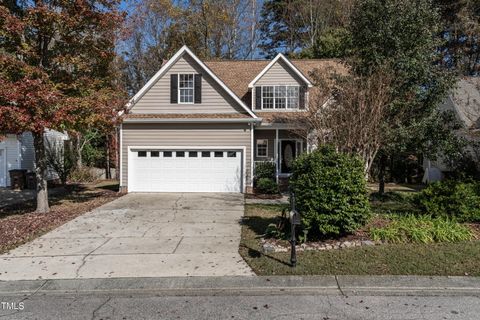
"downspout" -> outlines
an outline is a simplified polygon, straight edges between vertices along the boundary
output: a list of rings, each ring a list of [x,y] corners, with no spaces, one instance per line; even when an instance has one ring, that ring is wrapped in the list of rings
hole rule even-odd
[[[252,123],[250,125],[251,136],[250,147],[250,161],[251,159],[250,166],[250,187],[254,188],[253,187],[253,183],[254,167],[254,129],[255,125],[256,124]]]

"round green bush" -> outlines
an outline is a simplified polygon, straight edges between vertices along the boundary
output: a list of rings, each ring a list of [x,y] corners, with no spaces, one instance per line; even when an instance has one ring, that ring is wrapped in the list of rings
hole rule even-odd
[[[265,194],[275,194],[279,193],[279,189],[278,185],[273,179],[267,178],[259,178],[257,182],[256,188],[258,192]]]
[[[296,207],[301,214],[302,226],[308,233],[309,238],[321,238],[334,237],[344,234],[353,232],[366,223],[370,215],[370,208],[367,193],[363,162],[357,157],[347,154],[337,152],[331,147],[323,147],[313,152],[300,156],[294,163],[290,184],[291,190],[295,193]]]
[[[434,216],[454,217],[461,222],[476,222],[480,221],[480,182],[462,182],[451,180],[432,183],[420,192],[414,199],[415,204],[425,213]]]
[[[262,178],[276,179],[275,178],[276,170],[275,163],[267,161],[262,161],[264,162],[257,162],[255,166],[255,169],[254,174],[256,179],[258,180]]]

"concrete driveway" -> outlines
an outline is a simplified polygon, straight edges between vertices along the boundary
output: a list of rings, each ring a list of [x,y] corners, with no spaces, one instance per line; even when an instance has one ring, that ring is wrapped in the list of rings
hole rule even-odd
[[[242,194],[200,194],[196,193],[168,194],[129,194],[75,219],[43,236],[0,257],[0,280],[55,279],[86,278],[190,276],[254,275],[251,270],[238,253],[238,248],[240,237],[240,220],[244,212],[244,200]]]

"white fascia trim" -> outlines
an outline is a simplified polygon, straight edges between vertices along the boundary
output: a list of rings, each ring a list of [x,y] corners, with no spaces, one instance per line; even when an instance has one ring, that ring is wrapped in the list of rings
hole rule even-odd
[[[194,119],[196,118],[180,118],[176,119],[168,118],[149,118],[133,119],[135,118],[130,119],[128,118],[123,120],[123,123],[242,123],[261,122],[262,119],[257,117],[258,118],[248,118],[232,119],[210,118]]]
[[[203,69],[238,103],[248,114],[254,118],[258,117],[246,106],[244,102],[225,85],[204,63],[185,45],[166,63],[160,69],[129,101],[126,106],[127,110],[131,108],[153,85],[157,81],[185,52],[189,54],[200,66]]]
[[[129,110],[157,81],[181,56],[185,51],[186,47],[187,46],[183,46],[171,59],[167,61],[147,83],[130,99],[126,105],[126,109]]]
[[[280,53],[272,60],[271,60],[269,64],[252,80],[248,86],[249,88],[253,88],[255,84],[279,59],[282,59],[309,87],[313,87],[313,84],[305,77],[301,71],[290,62],[288,58],[287,58],[281,53]]]

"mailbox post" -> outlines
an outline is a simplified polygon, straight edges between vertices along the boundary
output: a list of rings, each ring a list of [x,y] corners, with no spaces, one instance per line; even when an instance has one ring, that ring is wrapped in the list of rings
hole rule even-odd
[[[291,237],[290,241],[291,247],[291,265],[292,267],[296,267],[297,258],[296,255],[296,226],[301,224],[300,223],[300,215],[298,211],[296,210],[295,201],[295,194],[292,192],[290,196],[291,208],[290,214],[291,230]]]

